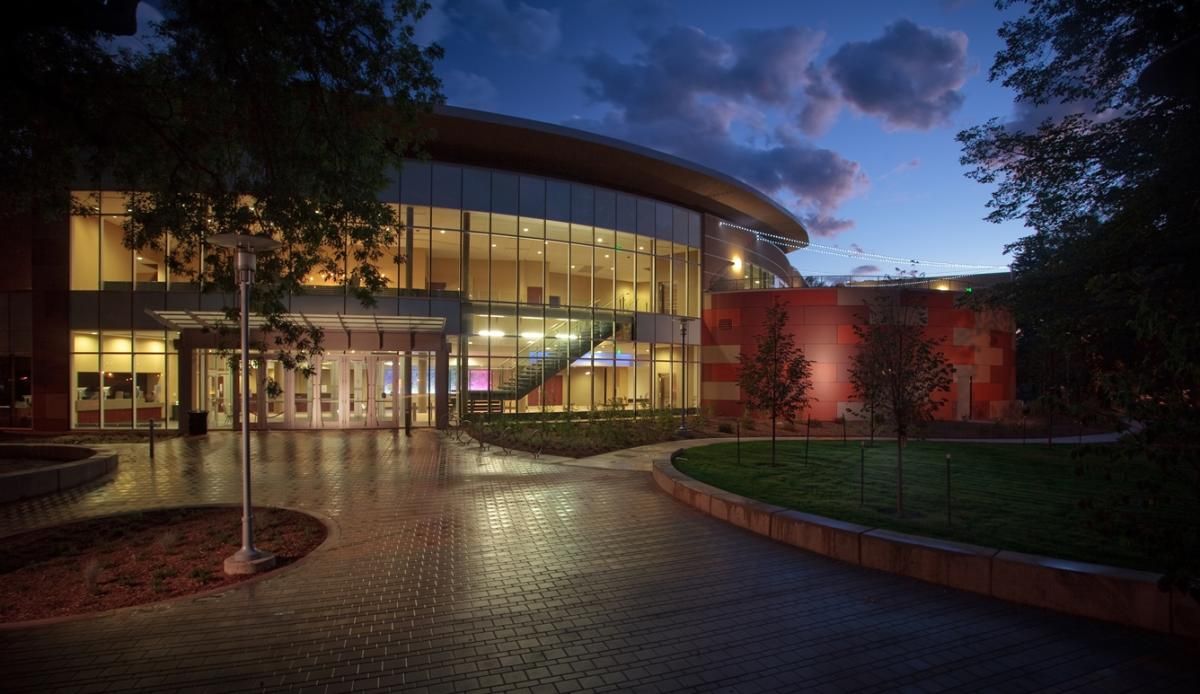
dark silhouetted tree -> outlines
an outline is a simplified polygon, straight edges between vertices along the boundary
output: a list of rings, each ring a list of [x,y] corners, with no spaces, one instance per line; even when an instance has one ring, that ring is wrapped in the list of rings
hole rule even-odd
[[[1112,467],[1147,461],[1160,473],[1097,505],[1097,522],[1147,548],[1167,565],[1166,581],[1200,598],[1200,414],[1200,311],[1195,310],[1196,258],[1200,257],[1200,107],[1196,62],[1200,59],[1200,4],[1162,0],[1108,0],[1084,3],[1032,0],[1023,15],[1004,23],[999,33],[1004,42],[989,75],[1015,91],[1020,110],[1030,116],[1012,124],[995,120],[959,133],[964,163],[972,167],[969,176],[994,187],[989,220],[1021,220],[1035,232],[1012,245],[1014,282],[996,289],[991,298],[1012,310],[1027,344],[1037,345],[1045,356],[1030,359],[1056,365],[1046,385],[1061,394],[1079,392],[1136,424],[1116,448]],[[1073,371],[1068,383],[1064,370],[1069,358]]]
[[[130,191],[124,243],[131,248],[159,250],[175,276],[192,276],[208,288],[229,291],[233,286],[232,254],[215,250],[204,239],[218,233],[266,234],[284,242],[281,251],[260,257],[254,299],[276,336],[281,358],[290,365],[319,348],[320,331],[285,318],[284,307],[288,292],[302,292],[307,277],[318,274],[341,284],[366,304],[386,284],[376,262],[396,262],[397,211],[377,199],[404,156],[417,153],[426,134],[420,120],[441,97],[433,66],[442,49],[414,43],[414,24],[428,6],[415,0],[162,0],[162,20],[136,42],[138,49],[115,49],[110,31],[129,22],[100,15],[95,21],[62,23],[49,19],[7,22],[3,33],[6,76],[0,94],[5,105],[0,116],[0,178],[6,213],[63,214],[71,191],[105,188]],[[95,214],[99,200],[87,194],[73,204],[76,213]],[[127,13],[130,2],[113,4]]]

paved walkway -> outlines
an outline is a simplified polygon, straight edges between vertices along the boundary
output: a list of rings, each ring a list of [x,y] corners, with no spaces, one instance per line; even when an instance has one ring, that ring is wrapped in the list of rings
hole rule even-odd
[[[0,631],[0,690],[272,691],[286,689],[327,692],[377,688],[436,692],[526,689],[534,691],[1004,691],[1196,691],[1200,676],[1194,651],[1164,637],[998,602],[812,556],[713,520],[659,493],[646,473],[548,464],[444,442],[426,430],[409,439],[394,433],[352,432],[265,433],[255,438],[257,501],[315,510],[337,523],[338,539],[294,571],[218,595],[49,626]],[[237,437],[216,432],[203,439],[166,441],[151,465],[143,447],[123,446],[121,473],[110,483],[0,508],[0,533],[134,508],[238,500]]]

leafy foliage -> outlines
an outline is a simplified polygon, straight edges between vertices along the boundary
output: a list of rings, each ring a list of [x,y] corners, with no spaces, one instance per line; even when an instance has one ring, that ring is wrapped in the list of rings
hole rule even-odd
[[[3,167],[6,196],[45,212],[57,212],[79,172],[132,191],[125,240],[127,247],[163,250],[171,272],[228,292],[234,287],[233,254],[205,245],[204,238],[217,233],[267,234],[284,243],[280,251],[260,257],[254,308],[266,316],[280,348],[291,347],[303,355],[320,349],[320,331],[284,320],[285,299],[315,273],[342,284],[365,304],[386,282],[375,263],[396,261],[396,212],[376,199],[404,155],[418,152],[424,136],[419,119],[441,96],[432,65],[442,54],[438,46],[421,47],[413,41],[414,23],[428,7],[418,0],[237,0],[217,4],[200,0],[168,0],[161,5],[164,17],[140,51],[113,51],[101,29],[37,25],[18,33],[4,54],[21,52],[15,81],[3,93],[15,99],[0,125],[14,125],[0,144],[12,157]]]
[[[466,433],[476,440],[495,445],[504,450],[519,450],[533,453],[579,457],[670,440],[674,437],[678,423],[677,414],[668,408],[634,412],[597,410],[580,413],[537,413],[533,415],[494,415],[464,422]]]
[[[861,413],[894,425],[897,436],[897,514],[903,514],[903,446],[914,428],[931,419],[946,399],[937,394],[948,391],[952,382],[953,368],[939,349],[940,341],[924,334],[925,313],[912,296],[900,291],[896,295],[882,297],[868,303],[863,319],[852,327],[861,344],[850,362],[850,380],[857,398],[864,403]]]
[[[990,299],[1010,307],[1022,329],[1022,350],[1037,349],[1031,361],[1057,364],[1043,386],[1059,400],[1091,400],[1137,424],[1110,462],[1115,473],[1134,456],[1152,461],[1160,478],[1133,485],[1126,493],[1103,500],[1089,499],[1101,520],[1174,559],[1166,581],[1200,595],[1200,521],[1144,522],[1144,509],[1186,497],[1200,500],[1200,363],[1194,346],[1200,342],[1200,314],[1195,309],[1195,259],[1200,256],[1200,205],[1200,131],[1194,66],[1167,54],[1180,43],[1200,36],[1200,8],[1194,3],[1118,0],[1084,3],[1046,0],[1031,2],[1025,16],[1006,23],[1000,33],[1005,42],[990,75],[1016,91],[1020,107],[1048,114],[1033,128],[993,121],[958,134],[971,177],[994,187],[990,220],[1023,219],[1035,232],[1012,245],[1014,282],[995,291]],[[1158,82],[1138,78],[1158,59]],[[1076,370],[1069,378],[1063,368],[1069,358]]]
[[[763,325],[764,332],[755,338],[758,348],[753,354],[739,353],[739,382],[746,409],[766,413],[771,421],[772,451],[775,451],[776,425],[778,417],[792,423],[800,411],[807,407],[810,401],[809,392],[812,387],[812,364],[805,357],[802,349],[795,344],[795,337],[787,328],[787,304],[776,297],[766,312]]]

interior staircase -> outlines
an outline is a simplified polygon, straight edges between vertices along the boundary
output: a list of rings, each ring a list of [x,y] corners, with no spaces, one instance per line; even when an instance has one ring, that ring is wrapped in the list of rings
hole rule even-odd
[[[569,323],[563,321],[548,327],[544,340],[535,340],[533,344],[524,344],[517,354],[517,367],[513,373],[502,385],[489,391],[472,391],[469,396],[469,410],[473,413],[502,411],[502,403],[506,400],[517,400],[531,393],[548,379],[563,371],[574,362],[588,353],[601,343],[613,337],[615,326],[614,321],[576,321]]]

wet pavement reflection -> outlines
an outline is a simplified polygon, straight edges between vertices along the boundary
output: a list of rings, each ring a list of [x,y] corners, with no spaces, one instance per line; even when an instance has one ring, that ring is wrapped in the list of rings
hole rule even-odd
[[[1200,675],[1183,646],[1164,637],[1007,604],[862,569],[794,550],[702,516],[655,490],[648,473],[554,465],[456,444],[424,429],[408,439],[400,431],[266,432],[254,435],[254,502],[310,510],[330,520],[338,531],[329,543],[294,571],[211,596],[49,625],[0,630],[0,690],[74,690],[217,691],[402,689],[406,691],[597,690],[878,691],[904,688],[1031,691],[1107,688],[1190,691]],[[240,501],[238,438],[230,432],[161,442],[153,463],[144,446],[120,445],[121,471],[109,482],[0,507],[0,533],[142,508]]]

